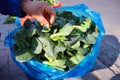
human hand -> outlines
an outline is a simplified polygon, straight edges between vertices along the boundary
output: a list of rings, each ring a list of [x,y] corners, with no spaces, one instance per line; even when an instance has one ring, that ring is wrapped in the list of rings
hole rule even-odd
[[[42,25],[46,27],[49,27],[52,23],[53,25],[53,23],[55,19],[55,11],[53,9],[48,3],[41,1],[34,2],[29,0],[22,0],[22,9],[25,13],[38,20],[41,24]]]

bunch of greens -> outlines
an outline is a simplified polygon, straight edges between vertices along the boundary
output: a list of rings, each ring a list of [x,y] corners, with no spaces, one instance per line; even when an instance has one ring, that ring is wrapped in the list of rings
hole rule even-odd
[[[97,43],[96,42],[96,37],[97,37],[99,32],[97,27],[94,23],[90,18],[83,17],[79,18],[72,14],[72,12],[64,11],[56,11],[56,19],[52,27],[48,28],[41,26],[37,21],[33,22],[32,22],[29,20],[27,20],[21,28],[15,32],[14,39],[15,43],[13,46],[13,50],[16,60],[20,62],[25,62],[33,58],[40,62],[48,65],[57,69],[66,71],[72,68],[77,64],[90,52],[91,52],[93,44]]]
[[[54,5],[58,3],[58,1],[54,0],[32,0],[35,1],[44,1],[50,4],[50,5]]]
[[[17,17],[12,16],[8,16],[3,23],[4,24],[11,24],[15,22],[16,18]]]

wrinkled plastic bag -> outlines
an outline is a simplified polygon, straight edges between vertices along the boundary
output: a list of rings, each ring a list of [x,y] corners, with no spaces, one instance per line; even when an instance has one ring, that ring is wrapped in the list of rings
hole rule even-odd
[[[80,5],[70,6],[66,6],[59,8],[54,8],[57,10],[63,10],[70,11],[75,15],[79,17],[83,16],[90,17],[95,23],[97,25],[100,32],[99,31],[99,35],[96,40],[96,44],[93,45],[93,48],[91,52],[87,54],[83,60],[72,69],[66,72],[61,71],[41,63],[33,59],[23,63],[16,61],[14,55],[12,48],[12,45],[15,43],[13,39],[13,36],[16,30],[20,28],[20,22],[18,18],[16,22],[18,25],[18,27],[13,30],[9,33],[8,34],[5,39],[4,42],[5,46],[9,47],[11,52],[11,56],[14,61],[26,74],[30,79],[31,80],[58,80],[66,78],[81,77],[90,71],[93,67],[99,52],[100,42],[105,33],[104,27],[101,19],[99,14],[91,10],[86,6],[83,4],[78,4]]]

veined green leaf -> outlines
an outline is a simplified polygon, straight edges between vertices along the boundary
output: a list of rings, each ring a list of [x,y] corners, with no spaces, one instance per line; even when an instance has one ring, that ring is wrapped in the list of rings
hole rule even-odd
[[[46,27],[43,27],[42,32],[50,32],[51,29]]]
[[[67,49],[65,48],[66,47],[56,46],[54,48],[54,53],[56,54],[60,52],[63,52]]]
[[[53,41],[63,40],[67,40],[68,39],[64,36],[58,36],[60,35],[56,36],[58,35],[54,35],[51,37]]]
[[[53,41],[62,40],[66,40],[65,36],[67,36],[72,32],[74,28],[72,24],[67,23],[58,33],[54,34],[53,33],[50,37]],[[66,30],[67,30],[67,31],[66,32]]]
[[[55,68],[59,69],[60,70],[64,70],[65,66],[66,68],[65,61],[66,60],[55,60],[51,62],[45,61],[43,63],[54,67]]]
[[[26,29],[26,34],[29,36],[27,37],[31,37],[36,34],[37,34],[37,28],[36,30],[35,25],[30,25],[33,26],[28,29]]]
[[[30,44],[25,40],[25,36],[24,35],[21,31],[17,31],[15,35],[14,34],[14,39],[16,43],[18,46],[25,45],[26,46],[30,46]]]
[[[67,54],[70,56],[74,56],[73,53],[68,50],[67,49]]]
[[[35,25],[33,24],[32,23],[29,19],[27,19],[24,24],[23,30],[24,28],[25,35],[27,35],[27,37],[32,37],[33,35],[37,34],[37,30]]]
[[[86,21],[83,22],[85,27],[88,29],[89,28],[90,28],[92,21],[90,18],[87,18]]]
[[[85,56],[84,55],[76,54],[76,58],[78,61],[78,63],[82,61]]]
[[[24,50],[20,50],[16,52],[15,55],[16,60],[20,62],[25,62],[33,58],[34,56],[35,55],[31,53],[26,50],[22,51]]]
[[[40,54],[42,50],[43,46],[42,48],[42,44],[37,38],[33,38],[32,41],[30,48],[28,48],[29,51],[35,54]]]
[[[97,32],[99,32],[97,26],[95,28],[95,32],[92,32],[92,35],[96,38],[97,37],[99,33]]]
[[[78,64],[84,57],[83,55],[77,54],[76,55],[70,58],[70,62],[71,60],[74,64]]]
[[[60,29],[60,33],[65,35],[66,36],[70,34],[73,30],[74,28],[72,24],[68,23],[64,26],[62,27],[64,28]],[[66,30],[67,30],[67,31],[66,32]]]
[[[87,34],[86,40],[88,44],[95,44],[96,42],[96,40],[94,36],[90,34]]]
[[[85,32],[90,28],[91,24],[91,22],[92,22],[90,18],[88,18],[83,22],[84,23],[79,26],[75,25],[74,26],[75,28],[80,30],[81,32]]]
[[[79,40],[80,36],[79,34],[74,34],[76,35],[69,35],[68,40],[63,41],[65,45],[66,46],[71,47],[73,45]]]
[[[66,23],[66,19],[61,17],[60,17],[54,22],[57,23],[59,27],[63,27]]]
[[[77,60],[75,56],[74,56],[70,58],[70,62],[71,60],[74,64],[78,64],[79,61]]]
[[[53,62],[54,59],[49,56],[46,54],[45,55],[45,56],[48,60],[49,62]]]
[[[87,48],[91,45],[89,44],[85,44],[84,43],[83,48]]]
[[[83,55],[84,55],[89,52],[88,49],[85,49],[80,47],[77,51],[78,54]]]
[[[3,24],[11,24],[15,23],[16,17],[14,16],[9,16],[4,20]]]
[[[53,58],[54,60],[56,58],[56,54],[54,54],[54,50],[53,47],[48,40],[44,37],[41,37],[37,38],[41,41],[43,48],[43,49],[47,55]]]
[[[72,49],[76,49],[77,50],[80,46],[80,41],[78,41],[73,45],[71,47]]]

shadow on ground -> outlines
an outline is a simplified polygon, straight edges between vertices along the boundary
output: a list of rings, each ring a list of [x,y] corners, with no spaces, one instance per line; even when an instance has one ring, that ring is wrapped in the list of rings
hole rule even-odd
[[[120,74],[119,74],[115,76],[110,79],[111,80],[120,80]]]
[[[113,35],[105,35],[101,42],[100,47],[100,51],[98,57],[98,59],[105,65],[103,66],[97,65],[97,64],[93,67],[96,67],[91,70],[94,71],[107,68],[107,67],[117,76],[113,76],[110,80],[120,80],[120,43],[117,37]],[[84,80],[99,80],[94,74],[90,73],[89,73],[82,78]],[[89,77],[90,75],[92,79],[88,79],[87,77]]]
[[[120,53],[120,42],[119,42],[117,37],[113,35],[105,35],[102,41],[101,40],[100,50],[99,57],[98,55],[99,60],[100,60],[108,67],[112,66],[116,61],[117,60]]]
[[[100,48],[100,52],[98,56],[98,59],[106,66],[116,74],[116,76],[114,76],[109,80],[120,80],[120,74],[119,76],[120,72],[120,44],[119,40],[116,36],[112,35],[105,35],[101,42]],[[100,69],[102,68],[97,68]]]
[[[120,44],[117,37],[113,35],[105,35],[100,44],[100,49],[98,57],[98,59],[95,64],[92,70],[90,71],[92,72],[103,69],[109,68],[109,70],[111,66],[117,64],[115,65],[119,65],[117,61],[116,63],[116,61],[118,58],[120,51]],[[101,80],[97,77],[95,77],[97,76],[91,73],[89,73],[82,77],[82,80]],[[118,77],[120,77],[119,75],[115,75],[117,76],[112,76],[114,77],[110,76],[112,77],[111,80],[115,80],[116,79],[117,80]],[[120,67],[118,67],[117,70],[120,70]],[[119,73],[119,72],[120,71],[116,72]],[[101,62],[103,63],[100,63]],[[114,70],[113,71],[114,73]]]

